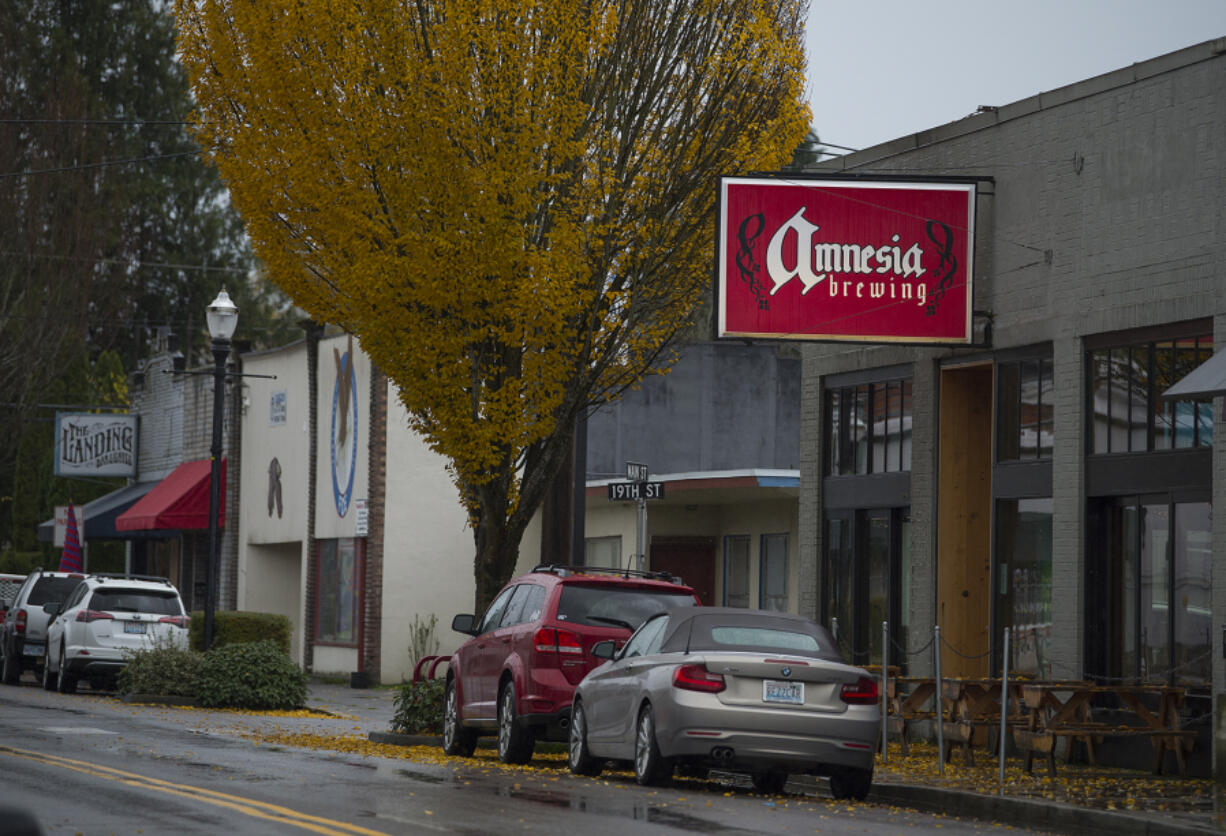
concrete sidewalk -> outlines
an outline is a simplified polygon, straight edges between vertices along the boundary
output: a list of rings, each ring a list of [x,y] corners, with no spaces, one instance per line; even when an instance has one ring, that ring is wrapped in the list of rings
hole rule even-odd
[[[958,763],[947,764],[945,777],[938,774],[930,763],[908,770],[906,760],[892,756],[890,766],[878,769],[868,801],[1036,829],[1079,834],[1148,834],[1155,836],[1226,833],[1226,807],[1215,813],[1212,803],[1174,803],[1168,806],[1197,808],[1177,810],[1119,810],[1101,809],[1106,802],[1101,796],[1084,803],[1029,797],[1007,784],[1003,795],[997,793],[997,766],[994,758],[971,777]],[[309,707],[344,716],[352,731],[376,742],[395,742],[405,738],[391,733],[395,688],[354,689],[344,685],[312,682],[308,698]],[[1073,797],[1077,792],[1093,794],[1095,780],[1109,786],[1111,795],[1119,795],[1120,805],[1136,800],[1153,805],[1151,794],[1156,780],[1170,798],[1178,799],[1181,785],[1202,792],[1206,782],[1191,783],[1194,779],[1156,778],[1148,774],[1077,767],[1062,767],[1057,777],[1041,781],[1054,797]],[[788,784],[789,791],[829,797],[825,781],[799,775]],[[974,791],[949,785],[959,776],[978,784]],[[413,742],[439,744],[438,738],[412,738]]]

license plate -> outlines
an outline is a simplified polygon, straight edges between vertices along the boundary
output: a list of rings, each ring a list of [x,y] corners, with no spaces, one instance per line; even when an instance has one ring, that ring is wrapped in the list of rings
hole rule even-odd
[[[146,624],[141,622],[124,622],[124,632],[128,634],[146,634]]]
[[[27,644],[23,646],[22,654],[25,656],[43,656],[45,653],[45,647],[42,645],[33,645]]]
[[[763,702],[800,705],[804,703],[804,684],[799,682],[763,680]]]

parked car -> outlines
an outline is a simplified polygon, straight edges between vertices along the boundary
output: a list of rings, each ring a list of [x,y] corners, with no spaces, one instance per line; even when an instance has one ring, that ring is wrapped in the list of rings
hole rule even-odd
[[[721,607],[666,611],[646,621],[618,651],[609,640],[595,645],[593,654],[608,660],[586,676],[574,693],[569,740],[569,767],[575,774],[598,775],[607,760],[632,762],[638,784],[667,784],[676,766],[701,776],[710,768],[750,774],[755,788],[763,792],[781,792],[790,772],[828,776],[833,797],[864,799],[871,787],[875,746],[880,726],[878,683],[865,670],[844,663],[829,632],[808,618],[784,613]]]
[[[480,734],[498,734],[498,755],[506,763],[525,763],[530,759],[537,739],[566,741],[573,689],[600,661],[591,655],[591,648],[601,640],[621,641],[653,614],[699,605],[695,591],[667,573],[556,566],[541,566],[505,585],[480,620],[470,614],[457,615],[451,624],[454,630],[473,636],[451,656],[445,688],[444,749],[449,755],[471,755]]]
[[[187,648],[190,619],[185,613],[178,591],[168,579],[145,576],[97,574],[86,577],[63,605],[48,605],[53,618],[47,630],[47,654],[42,680],[44,689],[73,693],[81,677],[87,679],[93,689],[101,690],[113,686],[115,676],[125,667],[131,652],[157,646]]]
[[[27,576],[11,599],[6,601],[6,613],[0,628],[0,653],[3,657],[0,679],[4,684],[17,684],[23,670],[41,671],[46,648],[46,628],[51,616],[43,609],[46,603],[61,603],[84,578],[83,574],[36,569]]]

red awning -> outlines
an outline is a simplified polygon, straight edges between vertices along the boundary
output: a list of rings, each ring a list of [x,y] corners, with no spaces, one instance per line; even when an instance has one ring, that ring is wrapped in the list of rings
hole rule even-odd
[[[190,530],[207,529],[209,525],[209,511],[211,468],[211,460],[205,459],[181,464],[124,513],[115,519],[116,531],[168,530]],[[220,470],[220,495],[223,499],[219,510],[218,525],[224,528],[224,508],[226,460],[222,459]]]

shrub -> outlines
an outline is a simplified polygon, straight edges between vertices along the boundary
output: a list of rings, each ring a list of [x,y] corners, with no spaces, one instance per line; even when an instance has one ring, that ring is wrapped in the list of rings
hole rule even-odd
[[[395,709],[392,723],[393,731],[404,734],[441,734],[443,729],[443,705],[445,678],[408,682],[398,685],[394,700]]]
[[[228,645],[272,640],[284,654],[289,655],[292,629],[291,621],[284,615],[269,613],[232,611],[227,610],[214,612],[212,651]],[[203,651],[203,627],[204,615],[202,611],[192,612],[189,633],[190,646],[197,651]]]
[[[297,665],[270,640],[221,646],[204,654],[196,691],[197,703],[203,707],[228,707],[261,710],[290,710],[304,707],[307,689],[307,677]]]
[[[202,663],[201,655],[191,650],[174,646],[169,640],[155,642],[151,647],[134,652],[130,655],[127,666],[117,676],[117,687],[120,693],[171,696],[194,697]]]

